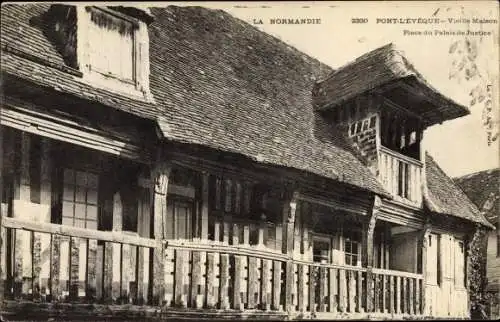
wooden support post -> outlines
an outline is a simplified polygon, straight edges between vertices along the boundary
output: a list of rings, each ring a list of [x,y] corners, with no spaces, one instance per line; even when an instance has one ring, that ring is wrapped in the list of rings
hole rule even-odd
[[[164,252],[164,247],[161,242],[164,238],[166,222],[165,222],[167,210],[167,193],[169,177],[171,170],[171,165],[164,160],[162,160],[162,153],[159,153],[156,163],[151,173],[152,182],[154,183],[153,192],[153,200],[152,215],[154,222],[154,237],[158,243],[157,247],[153,250],[153,304],[162,306],[165,299],[165,284],[164,263],[165,259]]]
[[[286,225],[285,243],[286,247],[286,253],[290,259],[293,257],[294,235],[294,230],[295,218],[298,206],[297,193],[293,193],[290,199],[286,200],[285,201],[283,209],[283,218]],[[285,297],[285,308],[287,312],[292,312],[294,309],[293,301],[294,275],[295,275],[293,262],[289,261],[286,264],[286,274]]]
[[[373,311],[374,297],[374,288],[373,281],[374,277],[372,272],[373,264],[373,260],[374,242],[373,244],[374,233],[377,217],[382,203],[380,197],[376,196],[374,198],[374,202],[370,218],[368,224],[363,232],[362,245],[362,262],[363,266],[367,268],[366,279],[366,290],[365,294],[366,298],[366,311],[369,313]]]
[[[202,193],[201,200],[202,198],[201,215],[201,238],[202,240],[206,240],[208,239],[208,235],[209,205],[209,174],[205,172],[202,175]]]
[[[427,219],[426,223],[423,230],[422,229],[421,240],[422,256],[421,260],[422,264],[421,269],[422,267],[422,289],[421,291],[423,295],[421,298],[421,314],[426,315],[429,313],[426,301],[426,295],[425,297],[427,287],[426,283],[427,279],[427,252],[429,247],[428,243],[431,230],[431,223],[429,219]],[[431,263],[429,264],[433,265],[436,263]]]

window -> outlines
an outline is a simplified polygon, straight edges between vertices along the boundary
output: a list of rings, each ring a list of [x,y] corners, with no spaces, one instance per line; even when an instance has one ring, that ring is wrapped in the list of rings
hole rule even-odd
[[[135,81],[134,36],[136,28],[136,24],[111,10],[105,10],[100,8],[88,7],[91,19],[87,31],[89,39],[88,56],[89,60],[88,65],[91,71],[133,83]]]
[[[329,237],[325,236],[323,236],[313,235],[313,261],[316,262],[325,263],[329,263],[330,261],[331,241]]]
[[[345,264],[347,265],[358,266],[361,261],[360,253],[361,249],[361,237],[359,233],[355,232],[348,232],[344,234],[344,242]]]
[[[114,90],[118,89],[125,93],[149,95],[149,44],[147,27],[146,23],[135,17],[107,7],[77,7],[77,13],[78,28],[77,47],[78,65],[85,78],[92,82]]]
[[[62,214],[62,224],[77,227],[93,229],[97,229],[98,177],[97,175],[89,172],[70,169],[64,169],[64,180]]]

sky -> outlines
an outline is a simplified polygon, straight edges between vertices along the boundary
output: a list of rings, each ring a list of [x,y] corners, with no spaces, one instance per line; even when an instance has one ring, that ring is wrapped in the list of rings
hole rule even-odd
[[[385,2],[330,2],[324,1],[294,2],[231,2],[156,2],[153,6],[176,5],[182,6],[194,5],[223,10],[282,40],[290,45],[332,67],[337,68],[353,60],[362,54],[391,42],[399,48],[429,83],[443,94],[468,107],[470,102],[469,93],[474,83],[448,79],[454,57],[448,53],[453,40],[464,40],[464,36],[444,36],[434,35],[435,30],[453,31],[480,30],[492,32],[492,36],[471,36],[478,45],[477,65],[493,90],[492,102],[497,122],[499,107],[498,64],[499,58],[498,47],[498,3],[494,1],[449,1],[433,2],[429,1]],[[454,177],[499,166],[499,139],[488,146],[486,130],[482,124],[483,107],[478,105],[470,107],[471,115],[432,126],[424,134],[424,146],[437,161],[447,174]],[[377,19],[388,19],[390,18],[439,18],[444,22],[437,24],[389,24],[377,23]],[[300,18],[321,19],[321,24],[296,25],[278,24],[269,23],[272,18]],[[474,18],[497,19],[497,23],[469,24],[462,22],[448,23],[449,18]],[[404,30],[415,31],[431,30],[431,35],[404,35]],[[368,23],[352,23],[352,18],[368,18]],[[140,4],[150,6],[151,2]]]
[[[207,3],[202,6],[222,9],[237,17],[274,36],[332,67],[337,68],[353,60],[360,55],[391,42],[401,49],[409,60],[434,87],[457,102],[469,107],[470,99],[468,95],[472,85],[449,78],[453,57],[449,53],[450,44],[459,38],[452,36],[432,36],[404,35],[404,30],[416,31],[431,30],[469,30],[468,23],[403,25],[375,23],[377,18],[427,18],[436,16],[445,20],[449,18],[473,17],[498,19],[498,4],[494,2],[428,2],[424,4],[417,2],[381,2],[375,3],[341,2],[223,3]],[[488,146],[486,130],[482,124],[483,106],[472,106],[470,115],[433,126],[425,131],[423,144],[448,175],[455,177],[499,166],[499,141]],[[478,67],[489,73],[496,98],[498,97],[498,23],[480,24],[470,24],[470,29],[477,30],[492,31],[494,36],[477,37],[478,47]],[[321,24],[295,25],[270,24],[272,18],[321,18]],[[350,23],[352,18],[368,18],[368,23],[362,24]],[[498,99],[494,103],[494,107],[498,113]],[[262,20],[263,24],[254,24]]]

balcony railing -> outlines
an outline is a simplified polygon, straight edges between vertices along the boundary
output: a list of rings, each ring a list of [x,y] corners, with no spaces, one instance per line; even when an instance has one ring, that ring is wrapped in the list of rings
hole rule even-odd
[[[119,305],[132,304],[158,307],[153,281],[158,278],[165,279],[165,288],[162,292],[161,307],[172,310],[244,312],[254,314],[264,313],[297,316],[331,316],[353,314],[360,316],[367,314],[421,315],[423,311],[422,302],[423,292],[422,275],[396,271],[317,263],[295,260],[284,254],[267,250],[259,245],[224,245],[216,241],[195,241],[167,240],[163,245],[165,251],[164,268],[158,276],[152,274],[156,259],[152,250],[158,248],[158,242],[150,239],[107,232],[95,231],[46,223],[33,223],[12,218],[4,218],[2,232],[8,239],[4,249],[7,255],[5,259],[6,275],[2,276],[6,283],[6,298],[44,303],[109,304]]]
[[[379,162],[379,178],[386,189],[394,196],[396,200],[416,206],[420,207],[422,203],[422,163],[419,161],[396,152],[384,147],[380,147]]]

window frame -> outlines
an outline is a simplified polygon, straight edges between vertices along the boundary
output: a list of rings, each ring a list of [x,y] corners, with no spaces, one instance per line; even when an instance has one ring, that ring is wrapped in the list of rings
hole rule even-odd
[[[130,16],[114,9],[101,6],[77,6],[77,59],[79,68],[83,75],[83,79],[90,84],[109,89],[114,91],[118,90],[124,94],[136,97],[141,96],[147,99],[152,99],[149,87],[149,48],[148,29],[146,23],[135,17]],[[91,17],[90,10],[98,10],[106,14],[125,21],[131,23],[133,28],[132,37],[132,56],[130,61],[132,64],[132,79],[93,68],[89,53],[91,47],[92,39],[88,31],[90,24],[94,24]]]
[[[315,260],[316,255],[314,254],[315,250],[315,244],[318,243],[326,243],[328,246],[326,258],[326,263],[330,264],[332,261],[332,236],[325,234],[318,233],[314,232],[311,233],[312,251],[312,261],[316,263],[323,263],[325,262]]]
[[[62,225],[87,229],[99,230],[99,190],[100,178],[99,173],[87,169],[68,166],[65,166],[62,170],[61,210],[60,219],[61,226]],[[88,175],[92,175],[95,176],[96,180],[95,194],[95,203],[88,203],[88,194],[89,186],[78,186],[76,177],[78,172],[86,174],[85,180],[88,180]],[[70,218],[69,216],[65,216],[65,203],[72,203],[72,224],[64,223],[64,218]],[[85,218],[76,217],[76,205],[85,205]],[[83,202],[77,200],[77,194],[78,188],[85,188],[85,199]],[[73,188],[72,193],[72,200],[67,200],[65,196],[66,186],[69,185]],[[95,219],[87,219],[89,205],[95,207]],[[66,175],[66,171],[73,171],[73,182],[67,182]],[[84,227],[77,226],[74,222],[78,219],[84,222]],[[88,228],[88,222],[95,222],[95,228]]]
[[[357,266],[357,267],[361,266],[361,257],[362,237],[358,235],[359,239],[352,236],[360,234],[360,231],[344,231],[343,236],[343,243],[344,261],[345,265],[352,266]],[[353,245],[356,244],[357,251],[356,253],[352,252]],[[347,251],[347,246],[350,242],[350,252]],[[356,262],[354,265],[352,259],[356,257]],[[349,261],[347,260],[349,257]]]

